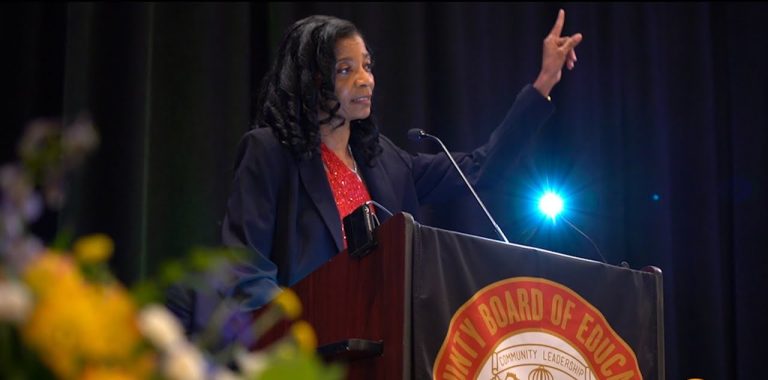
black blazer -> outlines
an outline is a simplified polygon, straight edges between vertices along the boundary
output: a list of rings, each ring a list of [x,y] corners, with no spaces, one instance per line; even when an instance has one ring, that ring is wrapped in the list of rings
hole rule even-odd
[[[223,244],[230,246],[247,248],[252,255],[247,264],[239,268],[237,285],[228,291],[243,297],[245,310],[259,307],[268,301],[278,286],[290,286],[309,274],[343,249],[341,223],[329,183],[319,155],[307,160],[296,160],[286,148],[280,144],[270,128],[256,128],[245,134],[238,147],[236,169],[222,229]],[[412,214],[418,220],[420,204],[443,200],[466,192],[465,186],[445,154],[410,154],[400,149],[382,135],[379,140],[384,152],[370,166],[361,160],[363,154],[353,149],[361,175],[373,199],[394,213],[402,211]],[[495,130],[487,143],[470,153],[451,153],[474,186],[482,187],[491,184],[504,172],[514,167],[520,153],[536,131],[555,109],[536,89],[529,85],[522,89],[502,123]],[[380,221],[387,216],[379,213]]]

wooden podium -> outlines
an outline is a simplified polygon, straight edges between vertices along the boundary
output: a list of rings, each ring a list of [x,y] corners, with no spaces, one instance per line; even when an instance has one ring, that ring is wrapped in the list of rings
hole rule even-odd
[[[455,285],[457,277],[448,270],[450,265],[463,268],[472,262],[462,262],[450,256],[454,252],[468,254],[469,260],[490,258],[493,251],[504,265],[491,265],[497,272],[491,282],[508,277],[526,276],[552,278],[573,288],[573,285],[608,311],[606,317],[612,318],[635,351],[642,353],[643,379],[664,379],[664,352],[661,272],[655,268],[638,271],[560,254],[419,225],[410,215],[401,213],[391,217],[375,230],[377,245],[369,254],[355,259],[343,251],[292,287],[299,296],[304,307],[303,318],[315,328],[318,340],[318,351],[328,360],[344,362],[350,379],[426,379],[432,376],[431,361],[435,353],[435,339],[442,341],[444,335],[440,321],[450,320],[450,314],[477,291],[467,284],[457,285],[468,290],[457,302],[420,293],[425,280],[443,276]],[[632,315],[608,309],[625,301],[637,311]],[[428,239],[438,237],[441,246],[428,246]],[[476,273],[484,271],[488,266],[474,266]],[[651,332],[635,335],[635,331],[649,328]],[[453,287],[448,294],[459,294]],[[589,279],[573,282],[576,277]],[[636,283],[644,283],[642,287],[634,288]],[[425,335],[430,344],[424,347]],[[423,347],[417,353],[415,347]]]
[[[400,213],[389,219],[376,230],[377,246],[371,253],[360,258],[353,258],[344,251],[292,287],[300,298],[304,307],[303,318],[315,328],[318,340],[318,347],[329,359],[344,361],[348,369],[348,379],[407,379],[411,377],[410,359],[411,333],[411,242],[414,221],[410,215]]]

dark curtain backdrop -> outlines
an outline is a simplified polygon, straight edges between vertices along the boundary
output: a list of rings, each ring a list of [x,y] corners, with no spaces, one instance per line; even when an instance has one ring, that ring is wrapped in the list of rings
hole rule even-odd
[[[286,26],[314,12],[348,18],[361,28],[375,57],[376,93],[373,108],[383,132],[408,151],[437,151],[430,143],[417,146],[407,140],[406,131],[417,126],[439,136],[452,150],[468,150],[482,143],[501,119],[521,87],[535,78],[540,64],[542,40],[552,26],[559,6],[567,10],[565,33],[583,32],[576,71],[566,73],[552,94],[557,110],[525,155],[515,176],[480,194],[511,241],[598,260],[593,246],[562,219],[553,224],[535,214],[535,196],[546,186],[567,194],[567,220],[591,237],[612,265],[626,260],[634,269],[653,264],[664,271],[668,379],[761,379],[765,351],[768,272],[766,268],[768,167],[768,113],[768,44],[764,38],[768,4],[737,3],[505,4],[417,3],[401,4],[303,3],[299,4],[199,3],[25,3],[0,5],[2,52],[2,161],[14,159],[14,146],[26,123],[37,117],[73,118],[82,110],[92,114],[103,143],[73,183],[69,204],[50,226],[74,223],[79,233],[106,232],[116,240],[117,250],[111,265],[126,283],[152,275],[164,260],[181,256],[194,245],[217,245],[238,140],[252,121],[254,93]],[[489,237],[495,235],[470,195],[452,202],[425,207],[422,223]]]

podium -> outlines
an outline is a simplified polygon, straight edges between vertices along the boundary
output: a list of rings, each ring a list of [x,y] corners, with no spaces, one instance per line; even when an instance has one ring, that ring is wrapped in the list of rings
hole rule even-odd
[[[655,268],[638,271],[537,249],[419,225],[408,214],[400,213],[390,218],[375,230],[377,245],[368,255],[356,258],[342,252],[292,287],[299,296],[304,307],[303,317],[316,329],[320,353],[329,359],[346,363],[349,379],[512,378],[623,378],[664,379],[663,307],[661,272]]]

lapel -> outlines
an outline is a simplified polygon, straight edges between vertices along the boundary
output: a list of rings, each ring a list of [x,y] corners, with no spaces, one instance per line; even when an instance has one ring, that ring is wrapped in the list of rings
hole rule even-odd
[[[363,153],[353,148],[354,154],[359,170],[372,199],[384,206],[390,211],[394,213],[400,211],[396,203],[391,181],[381,162],[382,154],[374,159],[373,167],[369,167],[364,158]],[[382,223],[390,217],[385,211],[381,210],[376,214]]]
[[[325,224],[335,241],[338,253],[343,250],[343,238],[341,232],[341,223],[330,185],[327,179],[320,155],[316,154],[310,159],[306,160],[302,160],[298,162],[299,171],[305,190],[319,211],[322,218]]]

